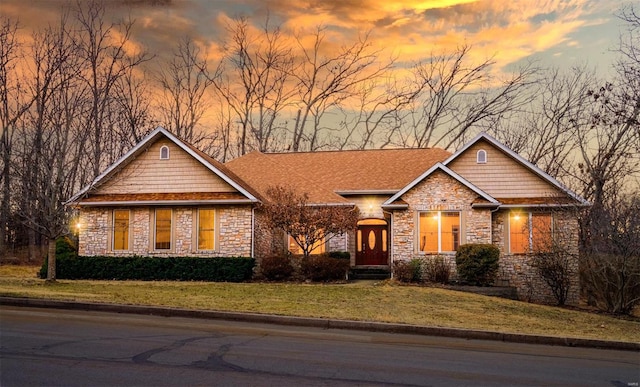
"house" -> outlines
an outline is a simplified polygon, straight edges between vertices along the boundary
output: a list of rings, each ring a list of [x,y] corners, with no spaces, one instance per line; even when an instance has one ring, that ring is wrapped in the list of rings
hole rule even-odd
[[[223,165],[162,128],[157,128],[69,201],[80,209],[79,255],[218,256],[252,256],[258,258],[287,251],[298,252],[287,236],[266,227],[259,206],[270,186],[283,185],[308,194],[310,204],[358,206],[361,218],[355,230],[329,239],[315,249],[314,253],[342,250],[351,252],[351,266],[355,268],[390,268],[395,261],[438,255],[445,257],[455,268],[455,251],[461,243],[492,243],[501,249],[499,282],[517,287],[521,298],[541,302],[552,301],[551,293],[530,266],[530,252],[549,244],[552,235],[562,235],[563,248],[578,253],[578,223],[573,210],[588,203],[547,174],[487,134],[480,134],[453,154],[439,148],[273,153],[252,152]],[[569,303],[576,302],[578,289],[576,277]]]

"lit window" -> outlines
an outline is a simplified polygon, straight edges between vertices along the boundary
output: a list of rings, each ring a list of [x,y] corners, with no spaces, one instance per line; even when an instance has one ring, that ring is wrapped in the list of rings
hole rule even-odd
[[[168,160],[169,158],[169,147],[165,145],[160,148],[160,159],[163,160]]]
[[[318,239],[312,246],[309,253],[313,255],[317,254],[321,254],[325,252],[325,240],[324,236]],[[294,239],[290,234],[288,237],[288,249],[290,253],[295,255],[299,255],[303,254],[303,250]],[[301,239],[304,241],[304,238]]]
[[[114,226],[113,239],[113,250],[129,250],[129,218],[130,214],[129,210],[113,210],[113,222]]]
[[[198,209],[198,250],[215,250],[215,210],[211,209]]]
[[[157,209],[155,213],[155,250],[167,250],[171,249],[171,235],[172,213],[171,209]]]
[[[434,253],[445,252],[453,252],[458,249],[460,241],[460,216],[459,212],[432,211],[420,213],[419,224],[419,250],[422,252]]]
[[[552,219],[551,214],[547,213],[514,212],[510,214],[509,221],[510,252],[516,254],[527,253],[533,251],[550,251],[552,240]]]
[[[477,153],[477,162],[478,164],[482,164],[487,163],[487,154],[485,150],[478,150]]]

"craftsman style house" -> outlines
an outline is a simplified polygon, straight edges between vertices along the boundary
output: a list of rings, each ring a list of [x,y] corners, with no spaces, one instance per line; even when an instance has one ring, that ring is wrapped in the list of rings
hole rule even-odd
[[[561,233],[564,248],[577,253],[577,220],[572,209],[589,204],[554,179],[488,135],[482,133],[453,154],[441,149],[407,149],[278,153],[269,154],[254,152],[222,164],[162,128],[157,128],[68,202],[80,209],[79,255],[216,256],[252,256],[257,258],[285,252],[298,253],[296,245],[287,236],[265,227],[259,207],[270,186],[286,186],[308,195],[310,205],[358,206],[361,219],[354,231],[329,238],[315,249],[314,253],[339,250],[351,252],[351,267],[390,268],[395,261],[437,255],[446,257],[454,268],[454,253],[461,243],[493,243],[501,249],[499,281],[517,287],[521,298],[537,301],[550,301],[551,297],[541,279],[534,275],[529,263],[529,253],[550,242],[551,236]],[[577,301],[577,294],[571,294],[568,303]]]

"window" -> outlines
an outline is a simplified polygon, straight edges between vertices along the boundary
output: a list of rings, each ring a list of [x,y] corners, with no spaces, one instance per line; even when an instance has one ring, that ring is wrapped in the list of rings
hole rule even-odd
[[[510,252],[516,254],[521,254],[533,251],[547,251],[551,248],[553,223],[551,214],[547,213],[515,212],[511,212],[509,219],[509,230]]]
[[[481,149],[477,151],[477,162],[478,164],[482,164],[487,163],[487,155],[486,151]]]
[[[458,249],[460,242],[460,212],[430,211],[420,213],[419,220],[419,250],[422,252],[434,253],[445,252],[453,252]]]
[[[163,160],[168,160],[169,158],[169,147],[165,145],[160,148],[160,159]]]
[[[172,213],[171,209],[157,209],[155,213],[155,250],[171,250],[171,240],[172,218]]]
[[[198,209],[198,250],[215,250],[215,210],[211,209]]]
[[[113,223],[114,227],[113,238],[113,250],[129,250],[129,220],[130,214],[129,210],[118,209],[113,211]]]
[[[292,236],[288,234],[288,249],[290,253],[295,255],[299,255],[303,254],[302,248],[297,244]],[[325,252],[325,237],[321,237],[312,247],[310,253],[311,255],[321,254]]]

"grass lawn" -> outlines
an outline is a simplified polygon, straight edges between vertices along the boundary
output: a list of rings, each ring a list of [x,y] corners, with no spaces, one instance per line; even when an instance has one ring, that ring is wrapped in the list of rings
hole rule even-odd
[[[31,267],[2,265],[0,269],[0,295],[67,300],[142,305],[167,306],[192,309],[262,313],[308,317],[387,322],[529,334],[635,342],[640,342],[640,319],[627,319],[557,307],[545,306],[436,288],[399,285],[389,281],[377,283],[367,281],[341,284],[259,283],[236,283],[115,281],[59,280],[51,285],[35,277],[39,267]]]

